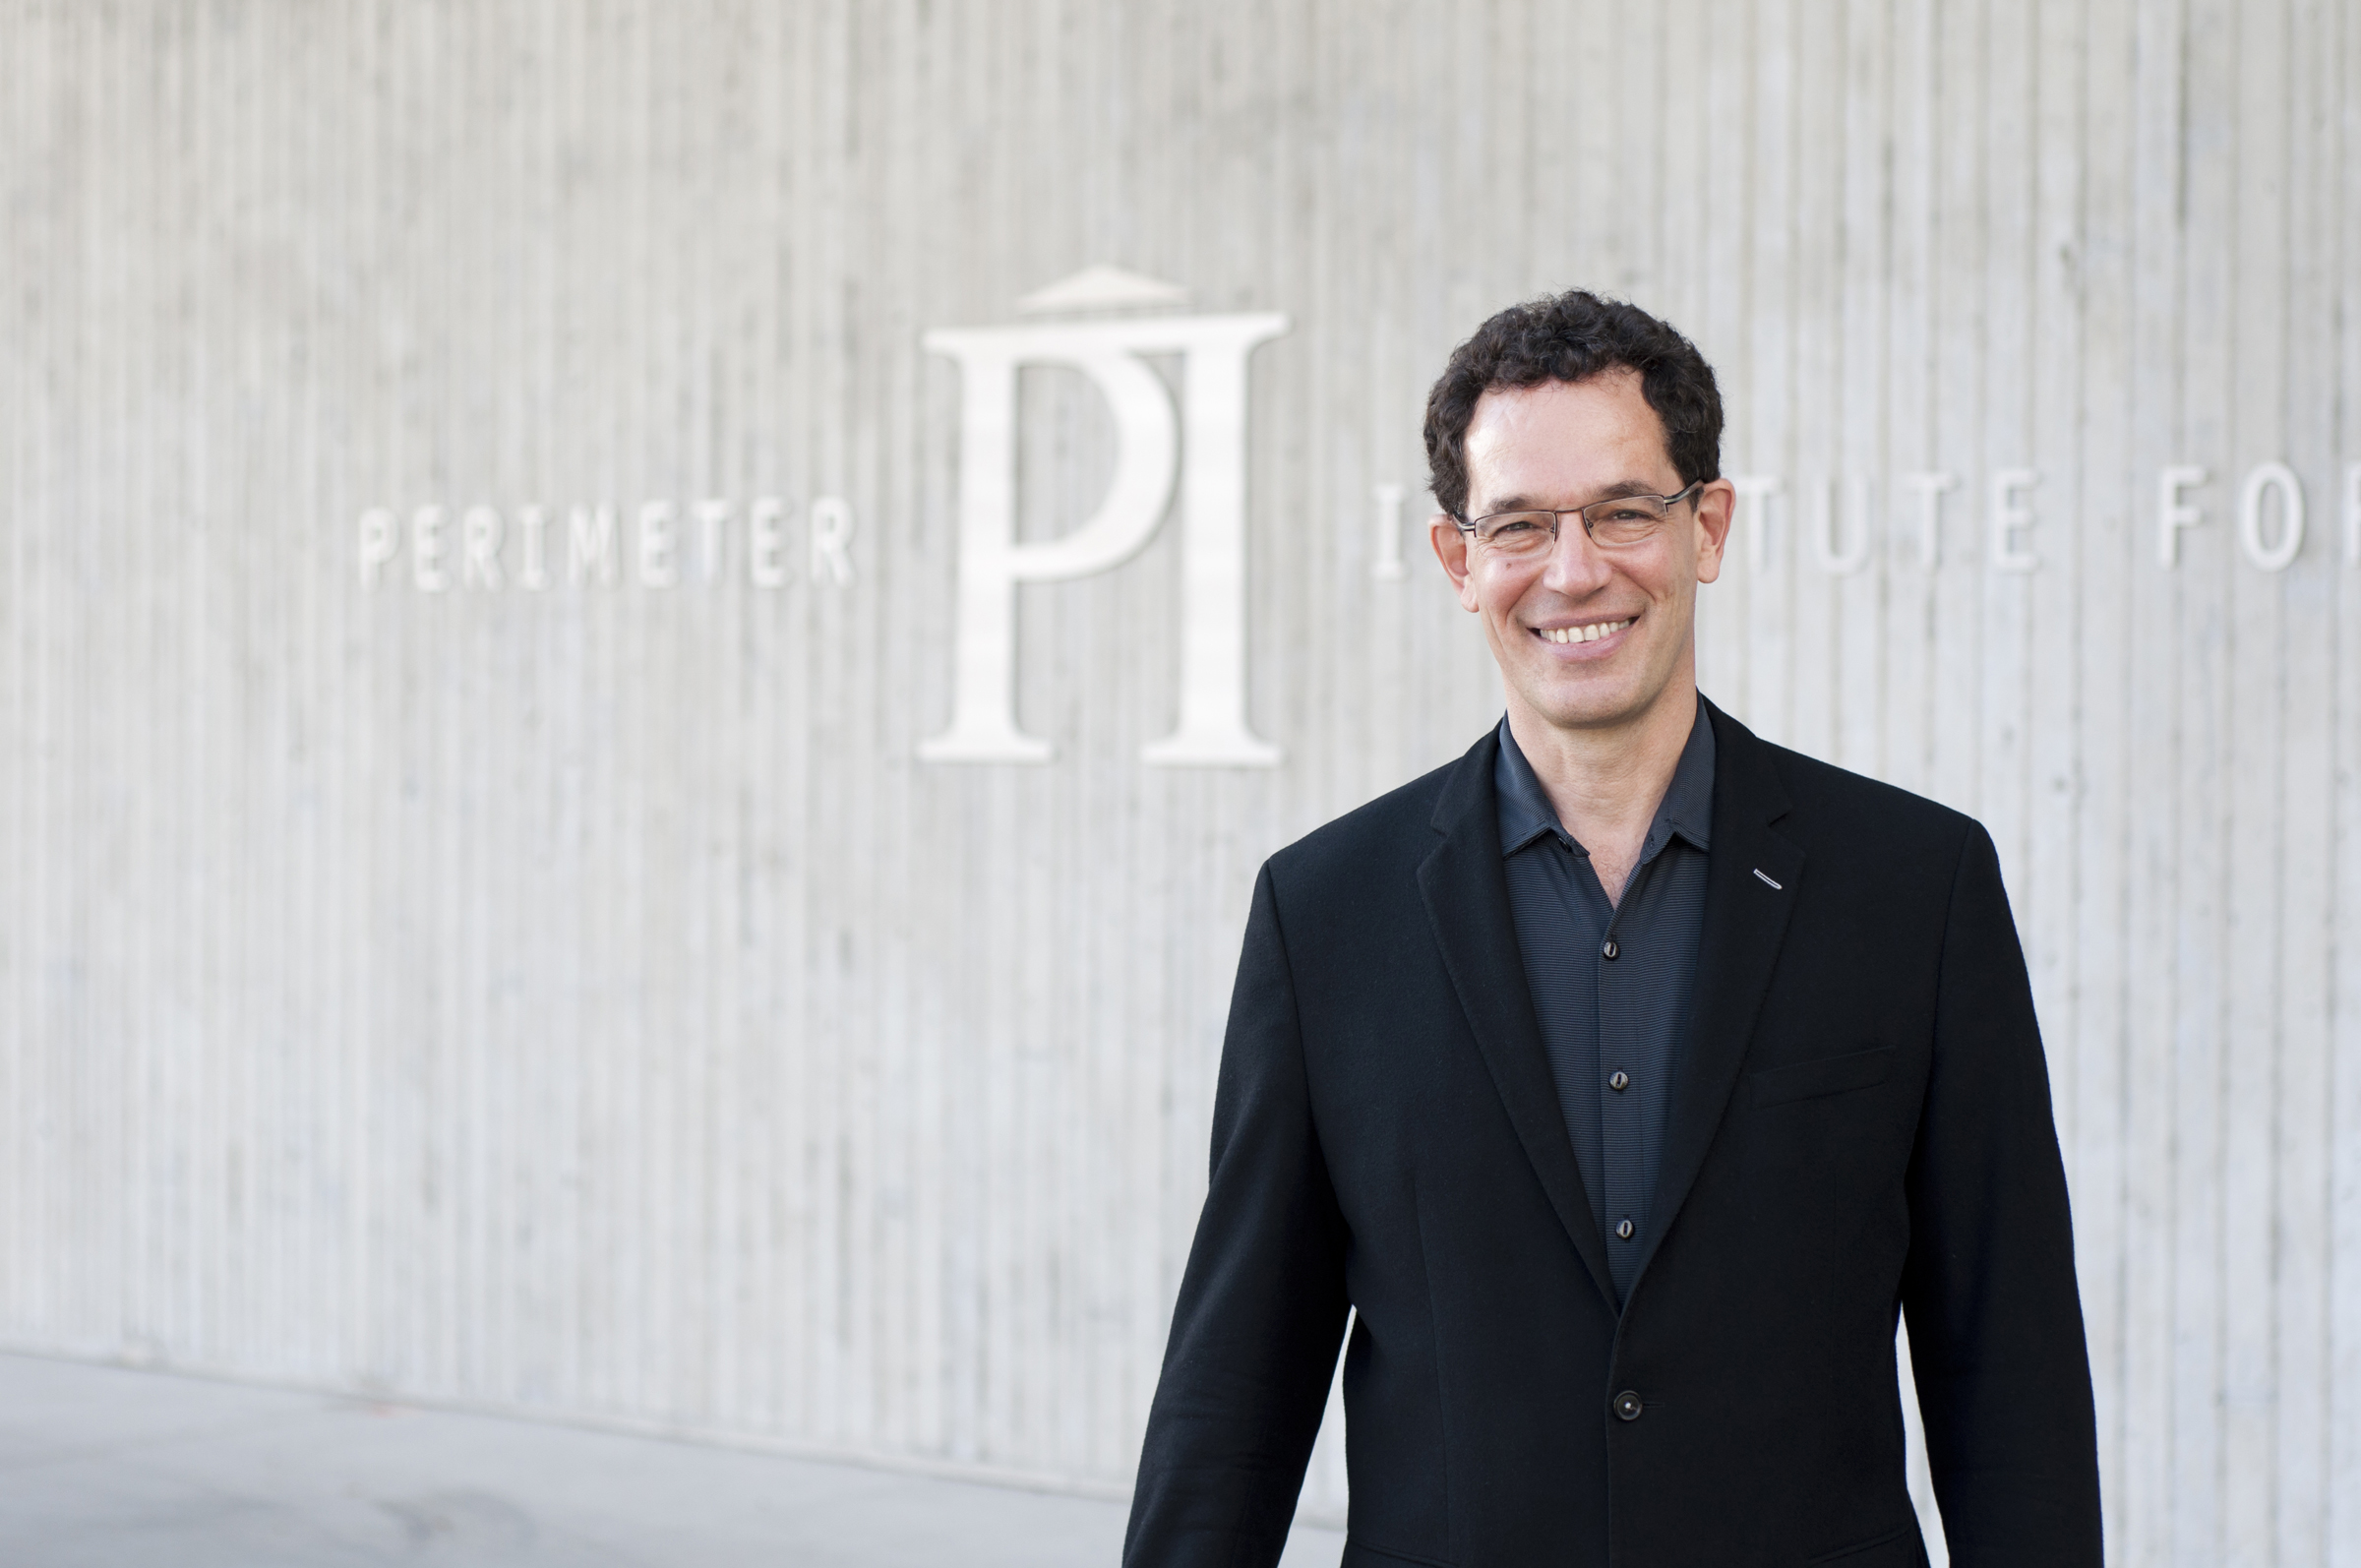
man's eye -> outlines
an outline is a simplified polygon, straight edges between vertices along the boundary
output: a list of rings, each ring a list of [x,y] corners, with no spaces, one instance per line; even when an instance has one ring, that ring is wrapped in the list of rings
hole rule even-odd
[[[1531,533],[1539,530],[1540,525],[1533,517],[1519,516],[1500,520],[1493,525],[1491,532],[1493,537],[1500,537]]]
[[[1646,509],[1635,507],[1621,507],[1608,510],[1598,522],[1627,525],[1655,521],[1655,514]]]

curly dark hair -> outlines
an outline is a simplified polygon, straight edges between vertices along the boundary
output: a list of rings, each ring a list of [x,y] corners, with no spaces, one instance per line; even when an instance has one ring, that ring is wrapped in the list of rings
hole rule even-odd
[[[1509,307],[1493,316],[1454,351],[1427,397],[1424,431],[1432,496],[1445,511],[1464,521],[1469,483],[1464,451],[1465,435],[1480,397],[1491,389],[1529,387],[1551,381],[1578,382],[1619,367],[1640,372],[1644,395],[1665,426],[1668,454],[1684,485],[1720,477],[1719,450],[1724,413],[1714,372],[1693,344],[1671,326],[1630,304],[1577,289]]]

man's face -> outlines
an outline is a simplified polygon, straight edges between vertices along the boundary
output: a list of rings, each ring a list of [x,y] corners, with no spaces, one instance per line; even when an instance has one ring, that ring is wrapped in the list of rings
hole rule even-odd
[[[1556,545],[1534,559],[1509,560],[1469,539],[1447,517],[1435,519],[1432,542],[1466,609],[1481,616],[1514,708],[1557,729],[1611,728],[1638,721],[1660,702],[1694,691],[1693,622],[1697,583],[1717,578],[1735,498],[1728,481],[1715,480],[1670,512],[1653,536],[1636,545],[1604,550],[1591,539],[1576,515],[1561,517]],[[1662,421],[1646,401],[1639,373],[1620,369],[1582,381],[1486,392],[1477,405],[1463,444],[1469,476],[1468,518],[1522,509],[1568,509],[1623,494],[1671,494],[1684,486],[1669,458]]]

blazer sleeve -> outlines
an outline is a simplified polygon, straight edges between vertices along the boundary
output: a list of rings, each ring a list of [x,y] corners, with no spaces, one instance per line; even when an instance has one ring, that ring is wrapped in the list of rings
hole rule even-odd
[[[1177,1302],[1168,1350],[1149,1417],[1123,1556],[1126,1568],[1275,1566],[1281,1555],[1325,1402],[1346,1316],[1345,1229],[1313,1124],[1297,1003],[1270,868],[1257,880],[1222,1055],[1213,1120],[1210,1181]]]
[[[1942,955],[1932,1068],[1908,1178],[1912,1240],[1903,1286],[1912,1358],[1933,1477],[1952,1562],[1960,1568],[2099,1568],[2101,1532],[2093,1404],[2077,1282],[2067,1191],[2028,975],[1990,836],[1971,824],[1957,869]]]

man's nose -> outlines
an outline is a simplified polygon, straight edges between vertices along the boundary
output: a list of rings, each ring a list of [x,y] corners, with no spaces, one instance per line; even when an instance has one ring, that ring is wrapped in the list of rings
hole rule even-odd
[[[1557,536],[1544,569],[1544,583],[1552,591],[1577,598],[1604,585],[1611,573],[1605,559],[1576,513],[1560,517]]]

